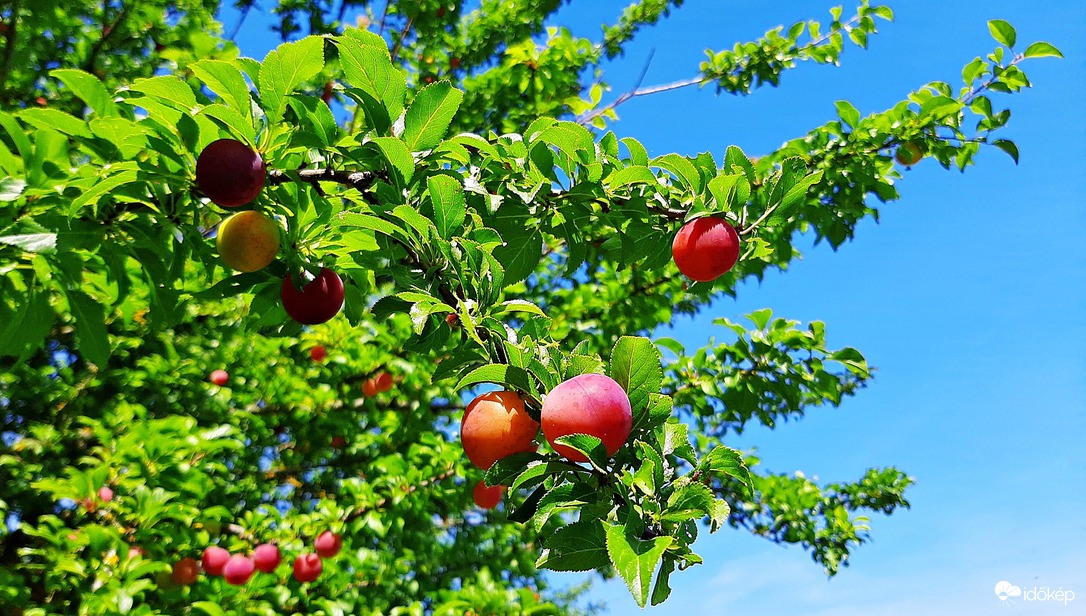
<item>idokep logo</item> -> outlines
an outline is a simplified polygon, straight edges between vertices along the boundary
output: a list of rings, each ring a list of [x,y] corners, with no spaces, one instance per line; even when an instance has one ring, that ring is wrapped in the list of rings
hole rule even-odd
[[[995,592],[1002,603],[1014,605],[1013,597],[1017,597],[1021,596],[1021,589],[1017,586],[1015,586],[1006,581],[1001,581],[995,585]]]
[[[1040,601],[1046,602],[1050,601],[1060,603],[1066,606],[1075,599],[1075,593],[1071,590],[1065,590],[1061,587],[1054,589],[1046,586],[1027,589],[1024,593],[1021,588],[1006,581],[1000,581],[995,586],[995,593],[1004,606],[1016,605],[1015,597],[1029,602]]]

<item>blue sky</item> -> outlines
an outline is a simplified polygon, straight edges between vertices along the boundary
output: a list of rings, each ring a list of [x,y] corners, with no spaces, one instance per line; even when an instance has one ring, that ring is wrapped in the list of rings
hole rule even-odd
[[[728,144],[757,156],[834,118],[834,100],[848,99],[864,114],[885,109],[932,79],[959,84],[962,65],[994,48],[986,20],[1003,18],[1018,28],[1018,49],[1040,39],[1060,47],[1066,59],[1038,59],[1023,65],[1035,88],[996,101],[1013,109],[1010,127],[1000,133],[1019,144],[1021,165],[995,149],[984,149],[964,175],[925,159],[899,182],[902,200],[883,206],[881,224],[868,220],[839,252],[799,240],[806,257],[788,270],[740,287],[737,299],[720,300],[695,319],[678,321],[671,334],[693,349],[727,333],[709,323],[769,306],[781,317],[825,321],[831,347],[856,346],[879,370],[872,385],[838,408],[813,409],[805,419],[770,430],[750,430],[730,444],[740,448],[757,447],[765,469],[775,472],[801,471],[827,482],[858,479],[867,468],[895,465],[918,479],[908,495],[914,507],[890,517],[872,516],[872,542],[855,550],[850,566],[830,581],[802,549],[771,544],[740,531],[704,532],[696,547],[706,564],[672,576],[672,599],[646,611],[656,616],[742,614],[749,616],[801,615],[1086,614],[1086,342],[1086,88],[1086,3],[1074,0],[1044,2],[899,0],[891,3],[897,22],[883,23],[867,51],[849,46],[839,67],[808,65],[786,73],[782,85],[739,98],[690,89],[634,99],[619,108],[618,136],[637,136],[652,154],[713,152],[720,161]],[[605,66],[615,96],[633,85],[651,49],[656,51],[644,85],[661,84],[693,76],[706,48],[720,49],[802,19],[827,20],[831,2],[796,0],[785,2],[689,0],[670,19],[643,33],[622,60]],[[630,0],[574,0],[554,22],[594,37]],[[993,591],[1003,579],[1023,589],[1073,590],[1079,597],[1068,604],[1019,599],[1008,613]],[[589,598],[606,601],[615,615],[638,610],[620,580],[598,584]],[[255,9],[239,39],[244,54],[260,58],[272,44]],[[565,575],[556,582],[579,582],[584,576]]]

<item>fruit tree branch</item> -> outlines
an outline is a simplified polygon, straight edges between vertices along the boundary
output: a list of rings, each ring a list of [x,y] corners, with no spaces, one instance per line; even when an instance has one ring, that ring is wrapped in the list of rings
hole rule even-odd
[[[586,114],[584,114],[575,120],[577,124],[584,125],[589,123],[598,116],[602,115],[633,98],[687,87],[694,85],[698,85],[710,81],[706,76],[697,77],[662,85],[641,89],[637,87],[621,95],[614,101],[602,108]]]
[[[127,17],[134,6],[131,2],[127,4],[123,4],[120,12],[112,24],[103,23],[103,35],[95,44],[89,53],[84,65],[84,70],[88,72],[93,72],[94,65],[97,58],[108,41],[113,35],[121,24]]]
[[[299,180],[306,182],[333,182],[353,187],[360,191],[364,192],[370,188],[377,179],[378,175],[370,171],[346,172],[328,168],[323,169],[303,169],[287,171],[275,169],[268,171],[267,179],[270,184],[277,185],[292,181]]]

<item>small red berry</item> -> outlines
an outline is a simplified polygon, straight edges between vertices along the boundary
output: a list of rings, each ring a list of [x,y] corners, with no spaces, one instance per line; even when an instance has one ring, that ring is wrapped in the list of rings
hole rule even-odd
[[[255,568],[265,573],[271,573],[282,563],[282,557],[279,548],[273,544],[262,544],[255,548],[252,558]]]
[[[230,558],[230,554],[226,549],[216,546],[209,546],[203,553],[201,563],[204,570],[209,576],[222,575],[224,569]]]
[[[235,555],[230,558],[223,570],[223,577],[229,584],[237,586],[244,585],[253,575],[255,568],[253,560],[247,557],[239,555]]]
[[[501,486],[488,487],[484,481],[479,481],[473,489],[473,500],[478,507],[485,509],[491,509],[497,506],[501,502],[504,488]]]
[[[362,392],[365,397],[375,397],[378,391],[377,382],[375,378],[371,378],[363,382],[362,388]]]
[[[375,381],[376,387],[378,392],[387,392],[393,387],[393,379],[390,374],[382,372],[376,376]]]
[[[295,559],[293,566],[293,574],[296,580],[302,583],[312,582],[318,578],[322,571],[323,567],[321,559],[317,554],[311,553],[307,553],[299,556]]]
[[[317,554],[322,558],[329,558],[335,556],[341,550],[342,544],[342,540],[341,536],[330,531],[325,531],[318,536],[314,542],[314,547]]]
[[[191,585],[197,581],[200,570],[200,565],[194,558],[184,558],[174,563],[172,567],[171,578],[175,583],[182,585]]]

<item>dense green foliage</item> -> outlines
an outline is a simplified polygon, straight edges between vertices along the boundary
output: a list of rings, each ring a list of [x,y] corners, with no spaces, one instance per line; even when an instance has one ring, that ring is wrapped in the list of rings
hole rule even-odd
[[[1017,53],[1013,27],[989,23],[1000,48],[966,66],[960,87],[934,81],[886,111],[866,115],[840,100],[837,120],[756,159],[731,146],[721,161],[709,154],[649,156],[639,141],[606,131],[628,93],[607,104],[586,75],[682,2],[644,0],[630,7],[594,41],[542,25],[561,2],[520,3],[486,0],[474,11],[448,0],[355,4],[370,12],[359,28],[343,26],[343,11],[285,0],[278,7],[285,44],[260,61],[242,57],[211,28],[213,3],[139,1],[75,12],[49,2],[6,8],[0,124],[0,514],[12,522],[0,531],[0,608],[25,614],[82,613],[564,614],[580,612],[575,594],[550,591],[540,569],[621,575],[640,605],[666,600],[670,574],[702,561],[689,547],[701,532],[736,526],[778,542],[803,544],[831,576],[867,536],[866,514],[905,507],[910,477],[895,468],[874,469],[852,482],[819,485],[801,476],[761,473],[757,456],[726,447],[728,436],[754,423],[769,426],[852,395],[872,377],[860,351],[828,348],[822,323],[802,324],[759,310],[742,322],[717,320],[724,341],[689,351],[675,340],[643,338],[678,314],[694,314],[743,280],[786,265],[799,254],[792,239],[806,230],[839,247],[880,202],[897,198],[895,148],[913,141],[941,165],[965,168],[983,143],[1017,155],[1014,143],[990,137],[1010,118],[991,98],[1030,85],[1019,65],[1026,58],[1060,53],[1043,42]],[[597,438],[576,434],[564,442],[591,458],[582,466],[563,461],[548,447],[500,460],[484,477],[510,488],[500,510],[474,510],[469,492],[484,473],[468,463],[456,435],[461,411],[474,388],[489,383],[519,392],[536,418],[545,395],[563,380],[589,372],[607,373],[627,390],[635,424],[628,443],[609,459]],[[267,269],[238,275],[222,267],[213,236],[228,212],[203,198],[194,183],[195,160],[206,145],[225,136],[253,145],[269,167],[267,186],[250,207],[282,221],[283,249]],[[761,39],[711,54],[691,83],[739,94],[771,82],[802,59],[835,64],[848,39],[862,48],[890,9],[862,4],[852,18],[773,29]],[[169,581],[171,564],[215,544],[243,553],[262,542],[276,542],[290,562],[328,528],[344,535],[344,548],[315,583],[299,584],[285,566],[238,589],[207,575],[187,587]],[[739,266],[712,283],[687,283],[671,261],[671,240],[681,223],[710,213],[728,218],[744,239]],[[303,327],[289,319],[279,301],[283,278],[333,268],[346,282],[345,310],[327,324]],[[396,377],[392,391],[363,397],[361,383],[382,371]],[[327,83],[347,122],[338,122],[321,97]],[[225,387],[206,380],[216,367],[230,372]],[[315,344],[330,350],[324,363],[309,359]],[[104,485],[116,495],[107,502],[96,496]],[[71,33],[60,45],[45,32]]]

